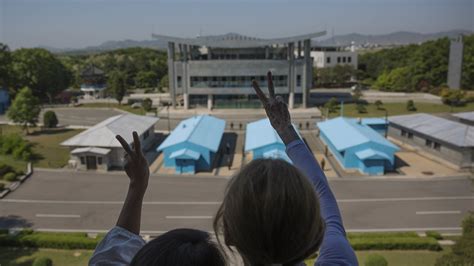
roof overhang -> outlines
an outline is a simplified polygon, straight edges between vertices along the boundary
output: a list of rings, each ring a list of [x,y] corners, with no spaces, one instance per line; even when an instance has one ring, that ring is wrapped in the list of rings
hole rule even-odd
[[[263,47],[278,44],[282,44],[295,43],[300,41],[309,40],[326,35],[326,31],[322,31],[313,33],[289,37],[280,38],[264,39],[245,36],[237,34],[228,34],[220,36],[206,36],[194,38],[185,38],[156,34],[152,34],[152,38],[166,41],[169,43],[183,44],[195,46],[203,46],[217,48],[246,48]]]

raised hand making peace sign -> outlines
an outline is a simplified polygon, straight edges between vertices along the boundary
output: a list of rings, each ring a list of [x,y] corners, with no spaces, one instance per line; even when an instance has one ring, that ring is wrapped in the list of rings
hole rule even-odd
[[[130,183],[137,186],[142,188],[146,188],[148,184],[149,174],[149,167],[147,162],[141,149],[141,145],[138,134],[134,130],[133,135],[133,151],[130,147],[128,143],[124,140],[122,136],[118,135],[117,134],[116,138],[120,143],[126,152],[125,157],[125,163],[124,168],[127,174],[130,179]]]
[[[269,71],[267,74],[267,81],[268,85],[269,97],[268,97],[262,92],[257,81],[253,79],[252,85],[255,90],[257,95],[262,103],[272,126],[277,132],[283,140],[286,145],[293,140],[299,138],[291,123],[291,119],[287,104],[286,104],[281,96],[275,96],[274,87],[272,79],[272,73]]]

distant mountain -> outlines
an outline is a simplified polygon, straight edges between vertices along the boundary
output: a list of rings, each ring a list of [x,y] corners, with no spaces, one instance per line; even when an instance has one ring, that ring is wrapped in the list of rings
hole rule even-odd
[[[472,34],[472,31],[464,30],[454,30],[450,31],[426,34],[411,32],[405,32],[403,31],[380,35],[366,35],[355,33],[330,37],[321,41],[313,41],[313,45],[320,46],[349,46],[353,40],[356,45],[368,45],[366,44],[382,46],[415,44],[444,37],[454,37],[460,34]],[[167,42],[160,40],[144,40],[140,41],[126,39],[128,40],[116,41],[107,41],[97,46],[91,46],[80,49],[59,48],[47,47],[41,47],[55,53],[71,53],[76,54],[100,52],[133,47],[142,47],[158,49],[167,49]]]
[[[344,35],[339,35],[320,41],[313,42],[314,45],[318,46],[346,46],[350,45],[353,40],[356,45],[375,44],[382,46],[395,45],[399,45],[416,44],[445,37],[451,38],[463,34],[468,35],[473,33],[472,31],[464,30],[453,30],[451,31],[442,32],[423,34],[425,33],[420,33],[401,31],[388,34],[378,35],[366,35],[355,33],[348,34]]]

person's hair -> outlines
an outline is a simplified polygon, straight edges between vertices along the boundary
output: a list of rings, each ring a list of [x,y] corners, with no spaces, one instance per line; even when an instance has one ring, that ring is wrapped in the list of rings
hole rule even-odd
[[[177,265],[190,266],[222,266],[226,265],[224,257],[216,244],[212,242],[208,233],[203,231],[192,229],[174,229],[154,239],[141,248],[134,257],[130,265],[135,266],[153,266],[157,265],[162,266],[173,266]]]
[[[273,159],[255,159],[242,168],[229,182],[224,199],[218,210],[213,224],[216,235],[222,234],[227,248],[234,246],[242,257],[245,265],[264,265],[273,264],[292,265],[302,261],[316,252],[321,244],[324,234],[325,224],[320,214],[319,202],[314,187],[304,174],[295,167],[286,161]],[[219,244],[222,245],[218,237]]]

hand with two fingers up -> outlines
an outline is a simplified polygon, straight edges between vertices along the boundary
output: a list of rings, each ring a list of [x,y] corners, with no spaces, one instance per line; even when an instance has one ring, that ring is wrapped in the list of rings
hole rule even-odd
[[[133,135],[133,147],[132,149],[122,136],[118,135],[117,134],[116,138],[121,144],[125,151],[125,155],[124,159],[125,161],[124,168],[127,175],[130,179],[130,185],[139,188],[146,190],[148,183],[150,173],[149,172],[149,166],[147,161],[141,149],[141,145],[138,134],[134,130]]]
[[[272,126],[276,131],[279,135],[285,144],[289,144],[292,141],[299,138],[299,137],[292,125],[290,115],[287,104],[286,104],[281,96],[275,96],[275,92],[273,83],[272,78],[272,73],[269,71],[267,74],[267,81],[268,85],[269,97],[266,96],[260,88],[258,82],[255,80],[253,80],[252,85],[258,97],[262,103],[270,122]]]

